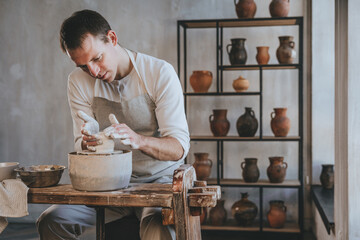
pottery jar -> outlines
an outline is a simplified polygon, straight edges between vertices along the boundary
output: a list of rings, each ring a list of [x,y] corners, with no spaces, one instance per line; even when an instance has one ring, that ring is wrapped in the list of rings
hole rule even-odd
[[[290,7],[290,3],[289,0],[272,0],[272,1],[269,6],[270,15],[273,17],[287,17],[289,12]]]
[[[210,127],[212,132],[215,137],[220,136],[226,136],[228,132],[230,127],[230,122],[226,119],[227,111],[226,109],[214,109],[212,114],[209,117]]]
[[[273,134],[274,132],[275,137],[286,137],[289,131],[290,127],[290,121],[288,117],[286,116],[287,108],[274,108],[274,110],[271,114],[271,127]]]
[[[275,228],[281,228],[284,226],[286,219],[286,213],[287,209],[285,205],[284,206],[284,201],[278,200],[273,200],[269,202],[270,204],[270,209],[267,214],[267,219],[270,226],[270,227]]]
[[[208,153],[194,153],[195,159],[193,166],[195,168],[196,174],[198,180],[205,180],[210,176],[211,172],[212,164],[212,160],[208,159]]]
[[[224,225],[226,221],[227,217],[227,213],[224,207],[225,200],[221,199],[220,199],[218,200],[217,201],[217,205],[210,210],[209,215],[210,224],[212,225],[219,226]]]
[[[249,81],[241,76],[240,77],[234,80],[232,85],[236,92],[242,92],[246,91],[249,87]]]
[[[254,1],[255,0],[239,0],[237,4],[236,1],[237,0],[234,0],[235,7],[238,18],[252,18],[255,16],[256,10],[256,5]]]
[[[292,36],[281,36],[279,37],[280,45],[277,49],[276,54],[278,60],[280,64],[292,64],[294,59],[296,55],[296,51],[294,50],[295,46],[295,43]]]
[[[239,225],[243,226],[247,226],[252,225],[257,215],[258,211],[257,205],[249,200],[248,199],[248,193],[241,193],[242,197],[241,200],[240,200],[236,202],[232,205],[231,210],[233,217],[235,218]]]
[[[326,189],[332,189],[334,186],[334,168],[333,170],[334,165],[332,164],[323,164],[322,167],[322,171],[320,177],[321,185]]]
[[[255,134],[258,128],[258,122],[255,116],[255,114],[251,107],[245,107],[245,113],[238,118],[236,125],[238,133],[240,137],[253,137]]]
[[[211,71],[193,71],[192,75],[190,77],[190,84],[195,92],[198,93],[203,93],[207,92],[211,85],[213,76]]]
[[[268,52],[269,48],[268,46],[257,46],[259,47],[255,47],[257,48],[257,52],[256,59],[259,65],[264,65],[268,63],[270,58],[270,56]]]
[[[205,223],[206,222],[207,214],[207,208],[205,207],[203,207],[201,211],[202,211],[200,217],[200,223],[201,225]]]
[[[231,65],[241,64],[245,64],[247,59],[247,53],[245,47],[245,43],[246,39],[244,38],[234,38],[232,39],[231,40],[231,44],[228,44],[226,47],[227,53],[229,54],[229,58]],[[231,50],[229,50],[229,48],[231,45]]]
[[[245,161],[241,163],[242,173],[243,178],[245,182],[253,182],[253,183],[258,181],[260,174],[257,164],[257,158],[244,158]]]
[[[273,183],[281,183],[284,181],[286,174],[286,170],[288,166],[286,162],[284,162],[284,157],[280,157],[276,156],[278,157],[269,157],[270,163],[270,164],[267,169],[267,174],[270,182]]]

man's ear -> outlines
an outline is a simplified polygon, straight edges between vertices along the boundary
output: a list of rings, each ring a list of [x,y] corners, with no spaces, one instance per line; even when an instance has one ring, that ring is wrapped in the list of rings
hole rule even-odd
[[[107,36],[109,40],[112,44],[114,46],[118,45],[117,44],[118,39],[116,34],[115,31],[111,30],[109,30],[107,34]]]

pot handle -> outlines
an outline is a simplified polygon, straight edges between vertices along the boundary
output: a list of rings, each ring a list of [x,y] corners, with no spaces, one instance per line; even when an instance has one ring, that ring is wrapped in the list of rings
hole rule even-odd
[[[234,0],[234,4],[236,8],[236,0]]]
[[[214,119],[212,119],[213,115],[212,113],[209,117],[209,122],[212,123],[210,122]]]
[[[230,56],[229,46],[232,46],[232,44],[228,44],[226,47],[227,52]]]
[[[241,166],[242,169],[244,169],[244,166],[245,162],[242,162],[240,166]]]
[[[213,77],[213,75],[211,71],[208,71],[211,77]]]
[[[294,41],[290,41],[289,44],[290,47],[293,48],[295,47],[295,42]]]
[[[283,165],[285,165],[285,169],[287,169],[288,168],[288,164],[285,162],[283,162]]]
[[[250,115],[254,117],[255,119],[255,113],[252,109],[250,112]]]
[[[270,116],[272,120],[274,117],[273,115],[275,114],[275,112],[271,112]]]
[[[212,160],[208,158],[208,159],[210,162],[210,169],[212,167],[213,163],[213,161]]]
[[[283,207],[284,212],[287,212],[287,208],[288,207],[284,206]]]

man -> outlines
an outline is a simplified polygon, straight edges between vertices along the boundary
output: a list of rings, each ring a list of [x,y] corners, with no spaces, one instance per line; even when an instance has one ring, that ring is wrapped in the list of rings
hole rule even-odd
[[[121,139],[116,141],[116,148],[127,149],[133,149],[133,170],[131,182],[154,182],[171,183],[173,171],[181,165],[189,149],[189,133],[184,111],[182,91],[179,80],[172,66],[166,62],[147,55],[130,51],[119,45],[117,35],[110,27],[108,23],[99,13],[88,10],[84,10],[75,13],[63,22],[60,33],[61,48],[78,67],[68,77],[68,98],[72,116],[76,151],[81,151],[87,149],[94,150],[93,147],[101,143],[97,138],[96,133],[105,129],[107,134]],[[41,239],[77,239],[88,228],[95,225],[95,210],[86,206],[54,205],[45,211],[39,218],[37,224]],[[140,239],[175,239],[174,229],[161,224],[161,210],[157,208],[108,208],[106,212],[107,222],[132,214],[136,215],[140,222]],[[111,122],[108,115],[112,116]]]

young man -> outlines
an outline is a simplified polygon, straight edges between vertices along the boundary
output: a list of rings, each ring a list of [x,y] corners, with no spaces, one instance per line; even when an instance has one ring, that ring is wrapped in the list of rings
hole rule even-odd
[[[189,133],[184,111],[183,98],[181,86],[175,71],[169,63],[144,54],[133,52],[124,48],[119,45],[117,35],[110,27],[108,23],[99,13],[88,10],[84,10],[75,13],[63,22],[60,33],[61,48],[78,67],[68,77],[68,98],[72,116],[76,151],[87,149],[92,150],[94,146],[101,143],[96,137],[96,133],[103,130],[111,125],[107,130],[108,135],[122,139],[116,141],[116,148],[133,150],[133,170],[131,182],[163,182],[171,183],[173,171],[181,165],[189,149]],[[41,239],[77,239],[89,227],[95,226],[95,209],[84,206],[60,205],[54,205],[45,211],[39,218],[37,224]],[[132,214],[136,215],[140,222],[140,239],[175,239],[175,233],[173,228],[161,225],[161,208],[108,208],[106,212],[107,222]],[[113,113],[119,123],[114,120],[110,121],[108,116]]]

